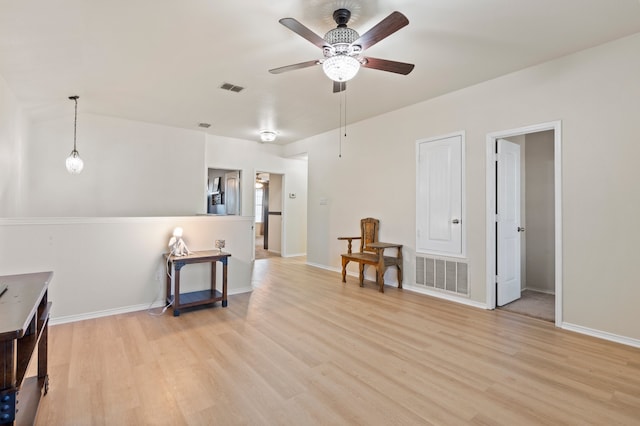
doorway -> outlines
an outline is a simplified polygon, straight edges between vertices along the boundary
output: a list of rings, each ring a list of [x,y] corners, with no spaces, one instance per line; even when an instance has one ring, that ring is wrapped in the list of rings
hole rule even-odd
[[[283,185],[284,175],[275,173],[263,172],[256,172],[255,177],[255,259],[263,259],[273,257],[280,257],[282,250],[283,214]]]
[[[552,321],[558,326],[562,325],[561,198],[561,122],[553,122],[488,134],[487,141],[487,306],[491,310],[497,307]]]

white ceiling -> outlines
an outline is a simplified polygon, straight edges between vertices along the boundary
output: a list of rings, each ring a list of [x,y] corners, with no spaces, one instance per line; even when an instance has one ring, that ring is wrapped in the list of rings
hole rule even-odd
[[[321,36],[336,25],[330,16],[335,9],[345,7],[353,11],[349,26],[362,34],[396,9],[406,15],[411,24],[367,50],[367,55],[416,64],[414,71],[405,76],[364,68],[348,85],[346,102],[348,122],[358,121],[640,31],[640,1],[634,0],[282,0],[276,1],[254,0],[0,0],[0,74],[32,117],[39,119],[73,113],[73,104],[67,96],[78,94],[80,111],[193,129],[201,122],[211,123],[208,133],[257,141],[259,129],[272,128],[279,132],[278,142],[287,143],[338,127],[341,95],[332,93],[332,85],[319,66],[277,75],[269,74],[268,69],[323,57],[320,49],[278,23],[281,17],[294,17]],[[242,93],[234,93],[218,89],[224,81],[247,88]]]

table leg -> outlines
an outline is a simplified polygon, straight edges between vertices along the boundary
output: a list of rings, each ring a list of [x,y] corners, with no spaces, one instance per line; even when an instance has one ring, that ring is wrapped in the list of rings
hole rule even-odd
[[[217,270],[216,265],[216,260],[212,260],[214,261],[211,261],[211,287],[212,297],[215,297],[216,293]]]
[[[398,247],[397,258],[397,272],[398,288],[402,289],[403,275],[403,264],[402,251],[402,247]]]
[[[227,267],[228,259],[229,258],[225,257],[221,259],[221,261],[223,265],[222,278],[222,307],[227,307],[228,304],[227,299]]]
[[[180,273],[181,265],[173,265],[175,266],[171,269],[174,269],[174,282],[175,284],[174,293],[173,312],[173,316],[180,316]]]
[[[171,277],[172,263],[168,261],[167,266],[168,270],[166,272],[166,287],[165,300],[167,305],[172,302],[171,301]]]

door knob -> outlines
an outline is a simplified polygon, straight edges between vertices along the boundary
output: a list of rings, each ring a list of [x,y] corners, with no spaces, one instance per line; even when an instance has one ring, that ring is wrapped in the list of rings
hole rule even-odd
[[[452,224],[459,224],[460,222],[460,220],[456,218],[455,218],[453,219],[452,220]]]
[[[525,228],[523,227],[518,227],[517,230],[519,232],[525,232]]]

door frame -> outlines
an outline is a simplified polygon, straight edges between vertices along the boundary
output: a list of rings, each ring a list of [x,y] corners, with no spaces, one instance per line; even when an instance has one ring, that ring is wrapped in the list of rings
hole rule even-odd
[[[561,120],[490,133],[486,137],[486,302],[487,309],[496,309],[496,293],[495,289],[496,275],[496,250],[497,244],[495,232],[495,205],[497,197],[496,190],[496,177],[495,148],[497,140],[510,137],[550,130],[554,130],[554,190],[555,270],[555,326],[562,327],[563,288],[562,277],[563,266],[562,260],[562,124]]]

